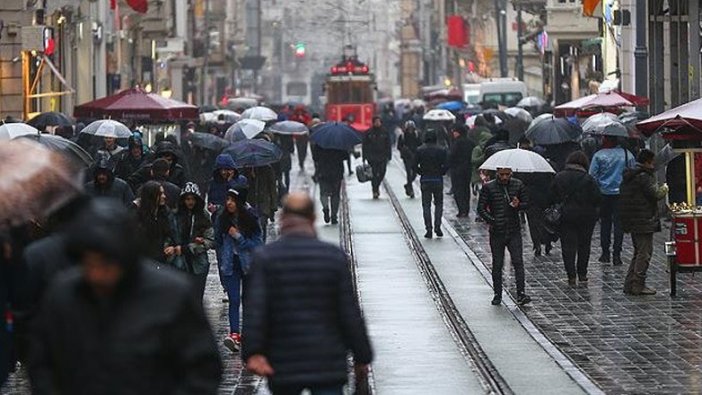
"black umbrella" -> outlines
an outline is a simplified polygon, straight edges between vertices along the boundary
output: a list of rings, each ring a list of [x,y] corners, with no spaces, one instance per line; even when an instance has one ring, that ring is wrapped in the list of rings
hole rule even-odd
[[[57,112],[46,112],[38,115],[33,118],[26,123],[30,125],[42,130],[47,127],[52,126],[64,127],[65,126],[73,126],[73,121],[65,115],[61,113]]]
[[[238,168],[249,167],[258,167],[276,163],[282,158],[283,154],[282,150],[276,144],[264,140],[257,139],[253,140],[245,140],[234,142],[223,152],[230,155]]]
[[[512,118],[498,125],[498,128],[507,130],[509,133],[509,141],[510,145],[516,145],[517,143],[524,135],[529,126],[529,123],[519,118]]]
[[[495,118],[499,118],[502,122],[504,122],[514,117],[504,112],[496,109],[488,109],[483,111],[482,110],[482,114],[492,114]]]
[[[31,139],[52,150],[63,154],[74,162],[78,167],[89,167],[93,164],[93,159],[90,154],[77,144],[60,136],[47,134],[41,134],[37,135],[27,135],[16,138],[19,139]]]
[[[193,132],[190,137],[190,140],[194,146],[200,147],[204,149],[215,151],[220,151],[229,146],[230,144],[228,141],[218,136],[208,133]]]
[[[550,145],[563,143],[572,141],[576,141],[582,132],[580,127],[571,123],[566,118],[557,118],[553,117],[550,119],[544,119],[538,122],[533,122],[524,135],[535,145]]]

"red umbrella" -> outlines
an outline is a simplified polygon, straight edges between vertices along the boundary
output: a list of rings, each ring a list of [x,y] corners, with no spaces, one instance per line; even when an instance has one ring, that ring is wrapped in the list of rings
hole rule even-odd
[[[674,131],[671,133],[666,133],[665,137],[669,139],[684,138],[689,138],[691,134],[698,134],[697,139],[702,138],[702,99],[698,99],[667,111],[639,123],[636,126],[644,135],[649,136],[661,129],[665,128]]]
[[[166,122],[182,120],[193,120],[198,119],[198,107],[175,100],[169,99],[153,93],[148,93],[140,88],[133,88],[121,92],[115,95],[103,98],[77,106],[74,110],[74,116],[78,118],[108,118],[122,120],[130,120],[154,122]]]
[[[560,115],[599,109],[607,111],[611,111],[617,113],[620,111],[620,107],[628,107],[645,106],[649,104],[648,98],[622,92],[614,91],[602,92],[577,99],[572,101],[555,107],[554,112]]]

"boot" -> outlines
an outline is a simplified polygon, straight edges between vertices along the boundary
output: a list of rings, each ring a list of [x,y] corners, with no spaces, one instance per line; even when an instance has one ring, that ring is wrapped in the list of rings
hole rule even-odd
[[[609,263],[610,261],[610,255],[609,251],[603,251],[601,255],[598,260],[601,263]]]
[[[612,260],[613,266],[621,266],[623,263],[620,255],[617,254],[612,257]]]
[[[328,209],[323,209],[323,212],[324,222],[328,224],[330,221],[330,213]]]

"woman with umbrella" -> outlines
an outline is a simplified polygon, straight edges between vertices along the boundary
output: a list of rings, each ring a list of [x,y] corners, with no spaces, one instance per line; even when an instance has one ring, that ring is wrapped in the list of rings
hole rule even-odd
[[[576,285],[576,278],[582,283],[586,283],[593,231],[598,218],[598,209],[602,200],[599,187],[595,180],[588,173],[589,165],[587,157],[583,152],[578,151],[569,155],[566,161],[565,169],[557,174],[551,186],[552,203],[562,204],[560,229],[558,230],[561,238],[562,254],[569,285]]]

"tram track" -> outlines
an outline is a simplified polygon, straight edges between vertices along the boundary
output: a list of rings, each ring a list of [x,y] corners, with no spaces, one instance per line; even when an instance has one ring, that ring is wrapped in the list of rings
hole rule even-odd
[[[474,367],[475,371],[487,393],[499,395],[510,395],[514,394],[505,380],[494,366],[459,312],[442,280],[419,238],[393,190],[388,181],[384,180],[383,185],[392,207],[400,223],[405,240],[414,258],[420,273],[425,282],[434,301],[449,331],[456,342],[461,352]],[[344,201],[344,206],[349,206]]]

